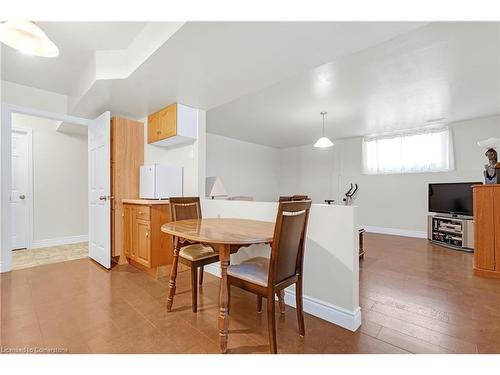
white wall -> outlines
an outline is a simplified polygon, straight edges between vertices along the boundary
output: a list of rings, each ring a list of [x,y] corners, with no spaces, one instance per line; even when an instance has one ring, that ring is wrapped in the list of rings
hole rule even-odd
[[[316,203],[324,203],[324,199],[336,199],[337,186],[334,182],[335,162],[337,159],[337,148],[321,149],[315,148],[311,145],[282,149],[280,154],[279,195],[287,195],[302,194],[307,195]]]
[[[43,110],[63,113],[67,112],[68,99],[66,96],[47,91],[18,84],[2,80],[0,80],[0,94],[1,102],[4,103],[11,104]],[[2,264],[2,271],[6,270],[11,266],[6,264]],[[2,132],[6,130],[2,125]],[[0,212],[0,217],[2,216],[2,212]],[[4,162],[11,162],[8,160]],[[3,241],[1,243],[3,247]]]
[[[42,110],[66,114],[68,109],[68,98],[67,96],[44,90],[32,87],[30,87],[7,81],[2,81],[2,99],[4,103],[17,105]]]
[[[276,201],[278,198],[280,150],[276,148],[255,144],[226,137],[214,134],[207,133],[206,150],[206,176],[219,176],[229,196],[251,196],[258,201]]]
[[[2,94],[3,88],[2,73],[2,49],[0,46],[0,119],[2,119]],[[2,236],[2,218],[3,212],[2,207],[0,202],[0,273],[2,270],[3,272],[2,259],[2,243],[3,245]],[[1,122],[0,124],[0,166],[2,165],[1,146],[2,130]],[[0,201],[1,201],[2,194],[3,184],[0,183]]]
[[[354,331],[361,325],[361,316],[359,308],[359,263],[357,221],[357,207],[319,205],[313,204],[311,209],[305,247],[304,264],[304,311]],[[253,202],[206,199],[202,201],[202,209],[205,218],[242,218],[275,222],[278,203],[272,202]],[[258,255],[269,256],[270,252],[269,246],[263,245],[240,249],[238,253],[231,256],[231,263],[236,264],[247,258]],[[285,299],[286,303],[294,306],[294,286],[286,289]],[[212,266],[205,266],[205,270],[216,273],[221,271]]]
[[[147,164],[159,163],[160,164],[175,165],[183,167],[183,196],[204,196],[205,192],[205,168],[206,150],[205,146],[206,138],[206,122],[205,111],[198,109],[198,139],[193,143],[172,147],[166,147],[151,145],[147,143],[147,118],[139,120],[145,124],[145,134],[144,163]]]
[[[395,175],[362,175],[362,164],[361,138],[354,138],[336,141],[334,147],[329,150],[317,150],[310,146],[305,146],[283,150],[281,155],[280,194],[284,195],[297,190],[309,194],[315,202],[321,202],[325,199],[332,198],[340,202],[350,182],[359,183],[360,189],[355,204],[359,206],[359,223],[375,230],[380,228],[393,229],[395,234],[403,230],[412,235],[424,236],[426,229],[427,199],[427,184],[433,182],[483,181],[482,170],[485,163],[484,153],[477,145],[477,141],[498,136],[499,116],[493,116],[454,123],[450,125],[453,135],[455,158],[455,170],[450,172]],[[298,166],[292,174],[294,165]]]
[[[359,183],[360,189],[355,204],[360,207],[359,222],[369,230],[425,237],[427,206],[427,184],[433,182],[482,181],[482,170],[485,159],[482,151],[476,144],[478,140],[497,136],[500,120],[498,116],[493,116],[454,123],[450,125],[453,135],[455,158],[455,170],[451,172],[375,176],[362,174],[362,166],[361,137],[337,140],[333,148],[325,149],[317,149],[309,145],[291,148],[279,149],[250,143],[212,134],[207,134],[207,176],[219,176],[224,184],[229,195],[248,195],[262,201],[276,201],[279,195],[307,194],[317,203],[323,203],[325,199],[335,199],[337,203],[343,204],[342,200],[351,183]]]
[[[12,114],[12,127],[32,128],[33,136],[33,238],[34,242],[33,247],[43,246],[47,241],[76,236],[84,236],[88,235],[87,224],[88,220],[87,177],[87,137],[64,134],[56,131],[57,121],[44,119],[18,114]]]

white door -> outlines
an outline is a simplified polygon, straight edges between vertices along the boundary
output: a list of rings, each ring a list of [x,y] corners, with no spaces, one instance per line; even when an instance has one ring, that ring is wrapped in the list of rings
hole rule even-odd
[[[13,129],[12,134],[12,181],[11,198],[12,230],[12,249],[28,248],[29,220],[28,218],[30,197],[28,197],[29,190],[29,159],[31,143],[31,138],[29,132],[20,130]]]
[[[111,268],[111,236],[110,219],[111,217],[110,206],[110,112],[106,112],[88,124],[88,161],[89,205],[89,256],[97,262],[107,268]]]

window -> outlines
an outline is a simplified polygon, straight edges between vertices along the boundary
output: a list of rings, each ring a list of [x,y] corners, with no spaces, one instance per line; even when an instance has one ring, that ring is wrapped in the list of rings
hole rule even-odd
[[[453,160],[453,150],[451,138],[451,130],[447,128],[441,128],[439,129],[429,129],[411,133],[401,134],[371,138],[367,138],[363,140],[363,170],[365,174],[385,174],[408,173],[437,172],[449,171],[454,169]]]

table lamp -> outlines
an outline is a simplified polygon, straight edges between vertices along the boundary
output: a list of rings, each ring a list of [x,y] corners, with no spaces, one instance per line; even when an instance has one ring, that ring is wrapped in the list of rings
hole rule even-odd
[[[211,197],[211,199],[215,199],[213,198],[218,197],[226,196],[228,195],[219,177],[207,177],[206,180],[206,196]]]

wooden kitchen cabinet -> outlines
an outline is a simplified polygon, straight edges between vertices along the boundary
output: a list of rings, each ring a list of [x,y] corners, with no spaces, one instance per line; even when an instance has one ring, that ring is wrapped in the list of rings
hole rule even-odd
[[[153,143],[164,139],[170,137],[175,136],[177,132],[177,104],[171,104],[165,108],[149,116],[148,117],[148,143]]]
[[[197,109],[180,104],[174,103],[148,116],[148,143],[160,146],[168,146],[191,142],[197,140],[198,124],[198,114]]]
[[[133,223],[132,216],[134,211],[132,205],[123,204],[123,212],[122,217],[123,215],[122,225],[123,251],[126,258],[130,258],[132,246],[132,221]]]
[[[173,257],[172,238],[161,231],[161,226],[170,221],[169,202],[162,201],[135,199],[123,199],[123,236],[124,252],[130,264],[146,272],[154,277],[158,277],[159,271],[159,267],[172,264]]]
[[[125,213],[122,202],[123,198],[139,198],[139,186],[140,166],[144,164],[144,123],[120,117],[113,116],[111,120],[111,194],[112,198],[111,203],[111,253],[114,260],[121,264],[126,263],[125,247],[130,245],[125,243],[123,223],[123,217]]]
[[[500,278],[500,184],[490,184],[488,185],[479,185],[473,186],[475,234],[474,271],[476,275],[481,276]]]
[[[135,259],[133,259],[144,266],[151,268],[151,250],[150,231],[151,229],[149,221],[142,220],[136,218],[133,224],[133,244]]]

